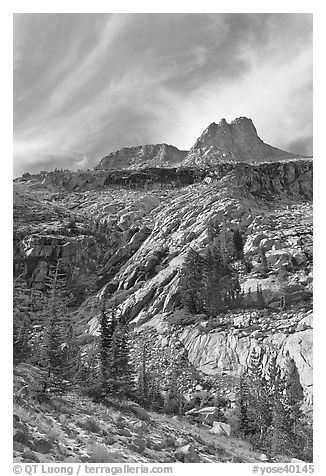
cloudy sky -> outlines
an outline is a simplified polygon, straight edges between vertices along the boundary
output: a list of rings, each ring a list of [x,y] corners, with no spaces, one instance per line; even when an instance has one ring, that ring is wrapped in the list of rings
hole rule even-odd
[[[312,155],[312,15],[308,14],[213,14],[14,14],[14,175],[58,167],[75,169],[93,167],[105,155],[124,146],[166,142],[183,149],[189,149],[204,129],[213,121],[217,122],[224,116],[228,122],[239,116],[251,117],[260,136],[267,143],[297,153]]]

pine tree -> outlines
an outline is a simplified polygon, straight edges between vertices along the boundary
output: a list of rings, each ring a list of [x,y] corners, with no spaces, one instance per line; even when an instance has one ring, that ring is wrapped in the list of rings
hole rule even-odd
[[[222,256],[219,248],[215,245],[211,245],[206,248],[204,256],[203,283],[202,293],[204,297],[204,310],[208,316],[215,316],[226,309],[235,305],[239,301],[240,295],[240,287],[237,274],[230,264],[225,261]]]
[[[261,246],[260,249],[260,259],[262,272],[262,276],[266,276],[268,271],[268,267],[266,255],[265,250],[263,246]]]
[[[240,418],[240,429],[244,436],[249,436],[251,428],[249,420],[249,393],[248,378],[242,375],[240,378],[239,393]]]
[[[226,223],[224,217],[220,228],[219,238],[218,236],[219,241],[219,245],[220,255],[224,264],[228,263],[230,261],[230,257],[232,253],[233,252],[230,252],[229,242],[227,234],[227,228]]]
[[[257,302],[256,300],[257,307],[258,309],[262,309],[265,308],[265,301],[263,293],[261,286],[257,284],[256,292],[257,294]]]
[[[270,355],[266,371],[263,375],[262,359],[265,354],[264,350],[260,353],[254,349],[251,354],[248,372],[240,381],[240,424],[243,434],[249,437],[251,442],[264,451],[271,451],[274,455],[281,454],[309,461],[312,461],[312,432],[311,428],[304,419],[300,406],[303,400],[303,393],[297,369],[294,361],[288,357],[283,374],[277,364],[276,353]]]
[[[236,229],[233,234],[233,241],[236,259],[243,259],[243,251],[244,245],[242,235],[238,228]]]
[[[134,379],[133,370],[130,363],[128,335],[127,326],[119,319],[112,336],[112,366],[111,370],[112,372],[111,379],[113,380],[112,391],[116,394],[127,396],[131,395],[134,389]]]
[[[55,269],[50,272],[47,282],[50,294],[46,313],[45,328],[43,338],[40,365],[44,372],[45,376],[42,389],[43,393],[63,393],[77,385],[78,370],[80,361],[79,348],[74,331],[73,325],[68,315],[63,292],[64,286],[64,277],[59,272],[60,261],[58,261]]]
[[[245,430],[254,444],[259,445],[263,440],[267,432],[270,422],[270,416],[267,385],[263,373],[263,368],[262,364],[264,353],[262,348],[260,352],[255,348],[251,351],[246,381],[247,387],[247,400],[246,405],[247,427]]]
[[[149,391],[150,387],[149,376],[147,369],[147,364],[146,347],[145,342],[142,347],[141,360],[140,367],[138,375],[138,396],[140,401],[143,406],[148,406],[149,402]]]
[[[19,276],[14,282],[13,293],[13,361],[15,365],[23,361],[28,361],[33,351],[33,330],[31,318],[28,312],[22,312],[20,308],[21,303],[26,307],[26,298],[31,298],[33,292]]]
[[[31,324],[28,318],[20,320],[17,319],[14,312],[13,325],[13,359],[14,365],[24,361],[26,362],[30,355],[32,350],[30,344]]]
[[[211,244],[216,243],[218,238],[219,238],[221,229],[220,228],[220,227],[216,220],[212,220],[212,219],[208,222],[207,227],[207,234],[208,242]]]
[[[162,409],[164,404],[164,400],[161,394],[160,390],[160,386],[159,382],[160,376],[156,374],[157,375],[153,374],[150,376],[149,395],[149,408],[154,411],[157,411]]]
[[[280,369],[271,380],[271,386],[274,379],[274,387],[270,398],[272,409],[272,423],[269,437],[271,450],[276,454],[284,454],[293,457],[297,457],[302,447],[302,438],[300,438],[300,432],[302,428],[302,423],[303,415],[301,411],[300,406],[303,400],[303,393],[299,378],[298,372],[295,363],[292,359],[288,358],[286,364],[283,376],[281,376]]]
[[[113,336],[117,325],[116,316],[116,311],[114,308],[108,313],[105,308],[105,301],[104,299],[101,311],[100,324],[100,341],[99,345],[100,351],[100,393],[102,398],[105,398],[116,387],[115,380],[115,376],[117,375],[117,371],[113,357]]]
[[[199,252],[191,248],[190,249],[187,254],[182,273],[180,283],[180,293],[182,305],[192,314],[198,314],[203,312],[203,286],[202,282],[203,278],[203,259]]]
[[[204,285],[204,301],[205,311],[208,316],[215,316],[225,309],[225,288],[224,290],[222,280],[225,273],[224,265],[221,257],[216,247],[210,246],[206,248],[205,257],[204,277],[203,281]]]
[[[178,387],[178,369],[174,366],[171,373],[169,381],[169,387],[164,399],[164,406],[163,408],[166,414],[182,414],[185,406],[185,401]]]

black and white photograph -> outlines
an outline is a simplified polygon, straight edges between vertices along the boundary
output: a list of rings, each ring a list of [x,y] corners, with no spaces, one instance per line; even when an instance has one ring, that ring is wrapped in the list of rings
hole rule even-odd
[[[276,466],[288,472],[313,473],[313,13],[249,13],[240,11],[227,13],[127,13],[111,12],[13,13],[13,322],[13,461],[16,474],[30,468],[50,468],[52,473],[81,474],[117,467],[123,472],[145,472],[150,462],[152,472],[172,474],[185,463],[250,463],[246,473],[267,474]]]

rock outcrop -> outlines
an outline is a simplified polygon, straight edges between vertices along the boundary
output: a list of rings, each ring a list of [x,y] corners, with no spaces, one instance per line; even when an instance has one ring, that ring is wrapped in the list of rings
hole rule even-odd
[[[127,169],[129,168],[134,169],[148,167],[172,167],[176,165],[180,165],[187,153],[187,151],[180,150],[171,145],[165,144],[148,145],[125,148],[119,150],[111,153],[102,159],[96,169],[115,170]]]
[[[242,162],[249,163],[286,160],[293,159],[295,155],[269,145],[264,143],[259,137],[255,127],[251,120],[245,117],[240,117],[228,124],[224,118],[217,124],[213,121],[197,140],[189,152],[183,163],[187,165],[203,164],[208,165],[212,165],[221,162]]]

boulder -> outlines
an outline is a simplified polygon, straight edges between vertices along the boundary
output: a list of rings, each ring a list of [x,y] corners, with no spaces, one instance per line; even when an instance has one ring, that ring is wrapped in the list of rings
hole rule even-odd
[[[147,443],[145,439],[142,438],[138,438],[136,437],[132,439],[132,444],[134,444],[134,445],[142,450],[143,450],[147,447]]]
[[[176,445],[176,438],[172,435],[166,435],[162,443],[163,447],[166,448],[174,448]]]
[[[24,450],[24,445],[21,443],[17,441],[14,441],[13,444],[13,450],[19,452],[23,452]]]
[[[77,455],[71,455],[67,457],[62,461],[65,463],[80,463],[81,461],[79,456]]]
[[[253,234],[248,237],[244,246],[243,250],[245,255],[250,255],[256,253],[258,253],[259,249],[259,246],[262,240],[269,238],[266,234],[262,233],[256,233],[258,234]]]
[[[301,319],[298,324],[297,327],[297,331],[303,331],[309,328],[312,328],[313,324],[313,316],[312,314],[308,314],[308,315]]]
[[[296,250],[291,250],[291,254],[292,258],[295,262],[294,264],[298,265],[299,266],[303,264],[307,261],[307,256],[302,250],[298,249],[297,250],[295,249]]]
[[[184,463],[199,463],[200,459],[196,451],[194,446],[191,444],[186,444],[176,449],[174,453],[176,458],[180,461]]]
[[[146,422],[150,422],[151,420],[151,418],[148,412],[143,408],[139,406],[135,405],[131,407],[130,408],[130,409],[139,419],[144,421]]]
[[[28,432],[22,430],[18,430],[15,434],[13,440],[15,441],[13,442],[18,442],[24,445],[28,445],[30,442],[30,438],[31,438]]]
[[[36,439],[33,443],[33,447],[32,449],[37,452],[42,454],[46,454],[50,453],[50,452],[53,447],[53,441],[49,439],[43,438],[39,438],[41,439]]]
[[[23,459],[25,459],[33,461],[37,463],[40,463],[40,459],[38,457],[32,450],[28,449],[26,449],[22,455]]]
[[[266,454],[262,453],[259,458],[260,461],[264,462],[268,462],[269,460],[268,456]]]
[[[231,427],[230,425],[223,422],[218,422],[214,421],[213,424],[213,428],[209,430],[210,433],[222,436],[225,436],[230,437],[231,433]]]
[[[244,294],[244,298],[245,304],[251,305],[257,303],[258,295],[257,289],[261,289],[265,303],[266,305],[270,303],[275,301],[279,301],[281,293],[281,286],[279,281],[277,277],[273,276],[268,276],[267,278],[253,277],[248,278],[242,283],[241,287]]]
[[[260,245],[264,250],[266,252],[273,250],[278,250],[282,248],[282,244],[281,243],[278,239],[270,238],[263,238],[265,239],[261,240]]]
[[[273,250],[266,253],[267,265],[275,270],[280,270],[284,265],[288,265],[293,262],[292,261],[292,257],[289,251],[283,249],[281,250]]]
[[[128,437],[132,436],[130,431],[126,428],[120,428],[117,430],[117,434],[120,436],[123,436]]]

